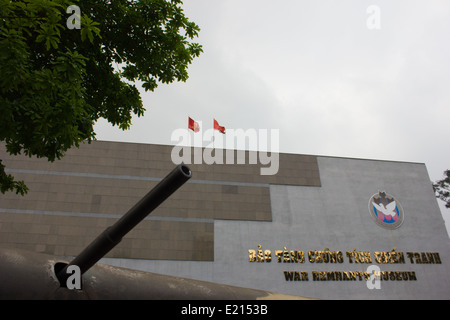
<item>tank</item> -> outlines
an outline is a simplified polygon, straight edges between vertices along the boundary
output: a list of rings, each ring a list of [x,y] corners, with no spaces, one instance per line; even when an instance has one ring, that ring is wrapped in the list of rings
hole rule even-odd
[[[0,299],[115,299],[180,300],[214,300],[299,299],[306,299],[302,297],[281,294],[258,290],[170,276],[99,264],[96,263],[119,243],[123,237],[186,182],[191,178],[192,172],[186,165],[182,164],[176,167],[113,225],[107,228],[84,249],[80,254],[70,261],[64,261],[61,257],[7,248],[0,248]],[[68,283],[73,284],[71,278],[79,276],[80,286],[69,286]]]

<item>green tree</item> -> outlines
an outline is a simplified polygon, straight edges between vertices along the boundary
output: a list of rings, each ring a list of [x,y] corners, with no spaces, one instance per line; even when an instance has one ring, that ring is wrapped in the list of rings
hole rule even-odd
[[[444,178],[433,183],[433,187],[436,197],[440,199],[446,203],[446,205],[445,203],[446,208],[450,208],[450,170],[446,170],[445,172],[444,170]]]
[[[187,67],[202,51],[202,46],[191,41],[198,36],[199,27],[184,15],[181,0],[26,0],[20,1],[0,0],[0,141],[5,141],[7,152],[13,155],[22,153],[29,156],[44,157],[51,161],[61,158],[67,150],[83,141],[91,142],[96,137],[92,126],[100,118],[105,118],[113,125],[125,130],[130,127],[133,115],[142,116],[145,110],[138,90],[134,84],[139,81],[144,89],[152,91],[161,83],[170,83],[174,81],[186,81],[188,77]],[[13,176],[6,174],[0,159],[0,189],[2,193],[14,190],[22,195],[28,191],[23,181],[15,181]],[[70,5],[77,5],[82,15],[78,18],[73,11],[67,10]],[[77,20],[82,29],[73,28]]]

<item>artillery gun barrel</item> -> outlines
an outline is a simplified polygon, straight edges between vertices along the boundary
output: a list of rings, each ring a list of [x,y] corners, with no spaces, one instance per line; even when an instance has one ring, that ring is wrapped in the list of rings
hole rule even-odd
[[[114,224],[105,230],[87,247],[67,265],[58,272],[57,277],[63,285],[68,277],[66,270],[69,266],[74,265],[79,267],[81,274],[85,273],[90,268],[99,260],[118,244],[124,236],[149,214],[170,196],[192,176],[191,170],[185,164],[180,164],[175,168],[137,203],[123,216]]]

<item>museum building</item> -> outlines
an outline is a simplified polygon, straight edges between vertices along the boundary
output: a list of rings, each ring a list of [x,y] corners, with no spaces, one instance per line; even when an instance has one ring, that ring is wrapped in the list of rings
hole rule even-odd
[[[192,170],[192,178],[132,230],[100,263],[150,272],[293,295],[327,299],[450,299],[450,261],[449,238],[425,165],[421,163],[387,161],[279,153],[278,171],[272,175],[261,175],[262,164],[249,161],[252,152],[235,152],[234,162],[185,164]],[[95,141],[68,151],[62,159],[54,162],[22,156],[11,156],[5,150],[4,144],[0,144],[0,157],[8,173],[25,182],[30,191],[24,197],[11,192],[0,195],[0,246],[65,257],[76,256],[107,227],[113,224],[132,207],[174,168],[173,155],[174,146],[102,141]],[[192,147],[192,159],[206,149]]]

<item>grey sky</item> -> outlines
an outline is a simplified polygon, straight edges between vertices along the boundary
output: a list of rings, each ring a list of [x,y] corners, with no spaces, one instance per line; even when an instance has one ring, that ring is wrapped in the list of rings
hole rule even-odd
[[[143,93],[144,104],[147,110],[144,117],[134,119],[131,130],[124,132],[101,121],[96,125],[97,139],[145,143],[176,144],[171,139],[172,132],[179,128],[187,128],[187,116],[203,122],[204,129],[212,128],[213,117],[225,128],[280,129],[280,152],[374,159],[422,162],[426,164],[431,180],[441,179],[444,169],[450,169],[450,135],[448,121],[450,117],[450,2],[442,0],[425,1],[403,0],[388,1],[342,0],[305,1],[301,0],[268,1],[263,0],[185,0],[183,6],[186,15],[201,27],[199,40],[205,51],[189,68],[190,79],[185,83],[163,84],[153,93]],[[380,29],[370,29],[367,25],[368,19],[378,19]],[[379,9],[379,16],[367,9],[371,6]],[[443,209],[445,218],[450,216],[450,210]]]

